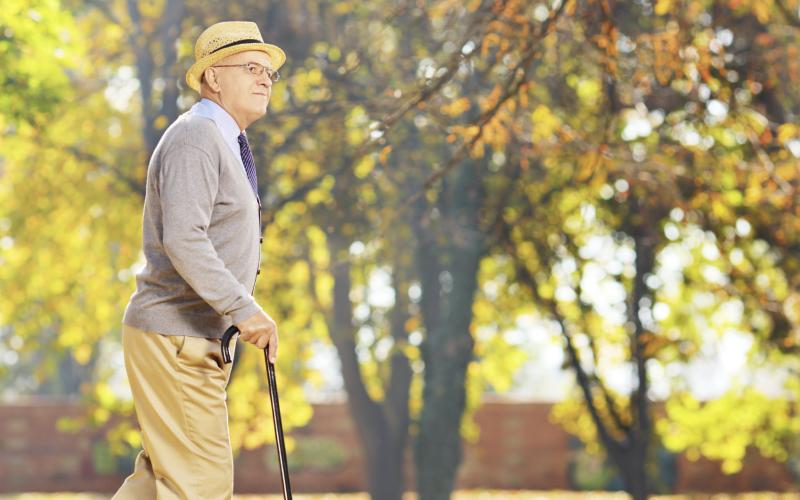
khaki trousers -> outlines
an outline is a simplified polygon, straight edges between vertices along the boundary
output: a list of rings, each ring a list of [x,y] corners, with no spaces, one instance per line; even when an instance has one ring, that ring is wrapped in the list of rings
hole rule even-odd
[[[231,499],[233,494],[233,460],[229,436],[225,389],[230,376],[231,364],[223,364],[219,340],[184,336],[168,336],[123,325],[122,337],[125,366],[143,439],[143,449],[137,457],[134,472],[128,477],[114,496],[113,500]]]

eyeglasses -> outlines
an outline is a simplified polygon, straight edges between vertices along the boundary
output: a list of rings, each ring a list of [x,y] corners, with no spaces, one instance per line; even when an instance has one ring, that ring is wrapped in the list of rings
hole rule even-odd
[[[255,62],[250,62],[245,64],[219,65],[210,66],[215,68],[222,67],[246,67],[249,73],[255,76],[261,76],[266,72],[267,76],[273,83],[278,81],[280,78],[280,73],[277,71]]]

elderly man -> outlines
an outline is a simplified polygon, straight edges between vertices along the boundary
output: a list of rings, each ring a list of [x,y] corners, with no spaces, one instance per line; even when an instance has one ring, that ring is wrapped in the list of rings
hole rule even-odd
[[[195,45],[195,62],[185,76],[189,86],[200,93],[202,99],[167,128],[151,158],[148,169],[143,220],[143,247],[147,265],[137,276],[137,288],[125,311],[122,336],[125,365],[143,438],[143,449],[138,455],[135,468],[113,499],[230,499],[233,493],[233,462],[228,427],[225,389],[232,369],[221,360],[220,337],[230,325],[239,327],[242,339],[268,351],[271,361],[276,361],[278,339],[276,322],[251,297],[260,264],[260,205],[255,166],[244,129],[266,114],[272,87],[286,58],[282,49],[264,42],[256,24],[248,22],[220,22],[202,32]]]

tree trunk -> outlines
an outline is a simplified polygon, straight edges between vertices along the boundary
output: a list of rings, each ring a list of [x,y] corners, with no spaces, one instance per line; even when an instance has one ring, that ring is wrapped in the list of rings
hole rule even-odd
[[[404,454],[407,431],[404,436],[392,435],[386,426],[379,427],[380,432],[370,440],[364,440],[367,462],[367,474],[368,492],[373,500],[401,500],[405,489],[404,468]]]
[[[629,297],[628,312],[629,321],[635,326],[631,341],[632,360],[635,364],[638,386],[632,392],[630,398],[630,410],[633,424],[626,434],[625,440],[617,446],[606,437],[605,444],[607,450],[616,449],[610,456],[619,468],[625,484],[626,491],[636,500],[642,500],[648,498],[649,492],[646,464],[652,429],[648,396],[649,382],[646,367],[647,358],[642,338],[646,331],[640,316],[642,299],[649,296],[645,280],[646,276],[653,272],[655,265],[655,250],[660,238],[657,227],[647,222],[653,220],[660,220],[666,214],[656,208],[642,206],[635,196],[631,201],[632,222],[627,232],[633,236],[636,259],[636,272],[631,293]]]
[[[474,342],[470,330],[473,300],[477,285],[478,266],[483,252],[483,238],[478,228],[478,214],[482,196],[479,167],[471,162],[465,162],[460,168],[452,190],[443,189],[444,200],[438,204],[442,214],[440,223],[435,225],[424,221],[418,228],[418,262],[422,285],[422,314],[428,336],[422,346],[422,354],[425,365],[423,404],[415,450],[416,462],[417,486],[420,498],[424,500],[442,500],[450,498],[462,456],[460,432],[461,421],[465,406],[465,384],[467,367],[472,358]]]
[[[428,333],[432,338],[428,341],[424,358],[426,362],[424,398],[424,404],[420,421],[420,431],[416,448],[417,481],[420,498],[427,500],[449,499],[454,486],[456,474],[462,458],[460,434],[461,419],[465,406],[465,378],[467,366],[472,354],[473,341],[468,335],[468,329],[460,329],[455,326],[444,327]]]
[[[135,61],[140,88],[142,104],[142,131],[148,159],[151,155],[164,129],[177,118],[178,113],[177,100],[179,93],[177,82],[181,76],[181,72],[177,65],[177,42],[180,36],[180,27],[185,11],[184,0],[168,0],[164,6],[158,26],[153,32],[145,32],[142,27],[143,21],[139,3],[135,0],[127,0],[127,8],[134,30],[129,36],[135,55]],[[154,84],[157,79],[163,81],[164,87],[162,92],[156,91]]]
[[[408,360],[400,350],[394,352],[391,359],[391,377],[387,386],[384,400],[380,403],[373,400],[367,392],[360,370],[356,352],[355,333],[352,321],[352,305],[349,297],[351,288],[350,263],[346,259],[334,268],[334,306],[333,318],[329,325],[332,338],[342,365],[342,373],[348,397],[348,406],[365,454],[368,491],[373,500],[401,500],[405,488],[404,473],[404,455],[408,433],[409,417],[408,403],[409,391],[412,374]],[[392,316],[392,334],[395,340],[405,337],[404,325],[407,314],[406,294],[397,292],[398,284],[395,279],[396,301]],[[348,242],[333,235],[328,235],[332,255],[338,255],[349,246]]]
[[[645,457],[641,446],[639,450],[625,454],[625,456],[620,456],[617,465],[619,468],[625,485],[625,489],[631,496],[633,500],[646,500],[649,494],[648,489]]]

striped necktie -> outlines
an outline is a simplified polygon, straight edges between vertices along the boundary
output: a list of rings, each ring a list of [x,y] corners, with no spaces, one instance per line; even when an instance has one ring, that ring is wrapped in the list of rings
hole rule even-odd
[[[245,134],[241,133],[238,138],[241,156],[247,177],[254,192],[260,207],[260,198],[258,194],[258,189],[256,171],[255,165],[252,153],[249,147]]]

